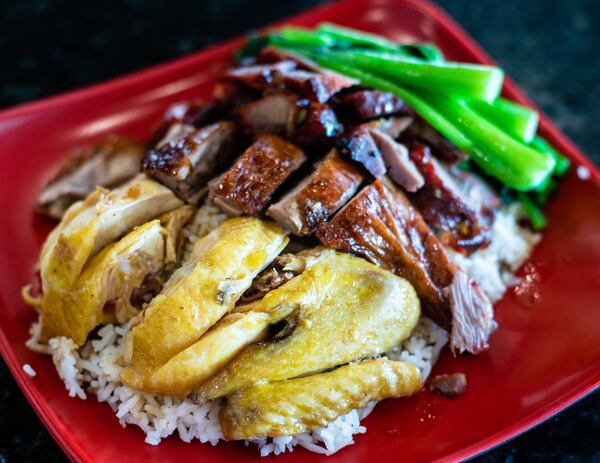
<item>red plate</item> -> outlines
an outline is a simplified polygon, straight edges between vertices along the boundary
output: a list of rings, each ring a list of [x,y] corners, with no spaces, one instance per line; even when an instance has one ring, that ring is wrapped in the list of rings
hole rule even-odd
[[[450,461],[471,457],[533,426],[595,389],[600,381],[600,345],[598,338],[600,319],[600,174],[554,126],[542,115],[542,133],[577,165],[583,165],[593,174],[588,181],[579,180],[574,167],[547,208],[550,226],[526,267],[529,275],[518,288],[509,292],[496,308],[500,328],[492,337],[492,349],[478,357],[454,359],[447,352],[436,367],[437,372],[464,371],[468,376],[469,390],[458,400],[447,400],[422,392],[409,399],[383,402],[365,422],[369,432],[356,438],[357,444],[343,450],[326,461],[397,461]],[[122,430],[108,405],[69,398],[48,357],[29,352],[24,345],[34,315],[20,299],[20,288],[29,281],[38,250],[49,226],[32,213],[36,195],[67,149],[94,142],[111,132],[144,138],[169,103],[191,97],[208,96],[215,76],[228,65],[230,54],[240,42],[233,41],[186,58],[101,85],[9,110],[0,115],[0,162],[3,179],[0,185],[0,208],[3,217],[0,232],[0,350],[28,400],[68,456],[74,461],[244,461],[257,458],[257,452],[238,444],[207,445],[183,443],[176,438],[166,439],[158,448],[144,444],[143,432],[132,426]],[[397,40],[425,40],[437,43],[451,59],[488,63],[492,60],[440,9],[422,1],[349,0],[294,17],[293,23],[308,25],[327,20],[382,34]],[[506,95],[521,102],[528,102],[510,81],[506,84]],[[302,449],[277,459],[288,461],[302,461],[310,455]],[[23,364],[30,363],[39,375],[31,379],[21,370]],[[312,453],[313,462],[326,458]]]

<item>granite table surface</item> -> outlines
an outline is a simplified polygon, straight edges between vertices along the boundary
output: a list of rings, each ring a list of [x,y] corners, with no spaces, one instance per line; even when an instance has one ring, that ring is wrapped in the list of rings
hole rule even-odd
[[[320,3],[314,0],[263,0],[175,1],[137,0],[84,2],[68,0],[3,0],[0,4],[0,108],[40,98],[104,80],[174,58],[264,25]],[[502,0],[438,0],[440,4],[491,54],[517,83],[596,164],[600,164],[600,151],[597,144],[600,125],[600,0]],[[478,462],[600,462],[600,391],[590,395],[560,414],[526,433],[474,459]],[[67,459],[29,406],[4,364],[0,359],[0,462],[28,461],[59,462]]]

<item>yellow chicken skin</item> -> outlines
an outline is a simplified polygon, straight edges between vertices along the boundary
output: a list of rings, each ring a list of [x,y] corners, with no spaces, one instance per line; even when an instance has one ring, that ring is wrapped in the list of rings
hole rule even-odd
[[[192,398],[199,403],[230,394],[237,390],[257,383],[287,379],[320,371],[383,352],[398,344],[408,336],[416,324],[420,315],[419,301],[413,288],[407,281],[360,258],[328,250],[319,258],[308,264],[304,272],[266,295],[259,303],[263,311],[283,305],[295,308],[294,312],[286,319],[287,327],[273,339],[252,344],[241,352],[235,359],[192,393]]]
[[[216,229],[195,243],[192,255],[187,262],[174,273],[157,296],[150,303],[143,313],[140,323],[129,332],[126,341],[126,352],[130,359],[130,366],[122,374],[123,381],[131,385],[137,384],[176,355],[194,343],[225,314],[230,311],[256,275],[278,255],[288,242],[287,234],[276,224],[249,217],[228,219]]]
[[[368,402],[410,396],[422,388],[423,381],[417,368],[410,364],[384,359],[372,359],[359,364],[349,364],[329,372],[298,378],[257,385],[237,391],[226,398],[220,417],[222,432],[226,440],[239,440],[265,436],[270,437],[302,433],[314,430],[357,408],[366,406]]]
[[[144,378],[140,376],[128,378],[129,386],[149,392],[185,397],[197,386],[215,374],[248,345],[264,338],[267,334],[270,326],[285,318],[298,308],[298,304],[293,303],[273,305],[270,298],[234,307],[232,312],[221,319],[195,343],[175,356],[149,376]],[[320,250],[312,253],[302,253],[298,256],[292,256],[296,262],[296,266],[304,267],[311,264],[320,257]],[[292,292],[289,286],[285,291]],[[299,286],[300,279],[294,285]]]
[[[78,345],[85,343],[88,335],[100,323],[115,322],[115,312],[124,311],[131,314],[136,312],[130,305],[131,295],[134,289],[139,287],[147,274],[159,271],[164,264],[165,244],[159,219],[154,220],[135,229],[119,241],[106,247],[89,262],[74,288],[63,300],[64,317],[70,322],[61,328],[61,335],[69,337]],[[104,312],[105,303],[112,301],[115,309],[110,312]]]
[[[264,338],[270,325],[288,316],[292,309],[288,307],[280,307],[270,313],[250,311],[243,313],[232,313],[225,316],[208,331],[195,343],[175,356],[141,383],[136,384],[130,386],[149,392],[186,397],[193,388],[213,375],[223,367],[248,345]]]
[[[69,300],[70,295],[77,286],[77,282],[88,261],[103,248],[133,228],[177,207],[182,204],[171,191],[154,181],[142,177],[138,177],[122,187],[111,191],[98,188],[84,200],[71,206],[58,226],[48,237],[42,249],[40,260],[40,272],[43,296],[38,306],[42,316],[41,340],[46,340],[54,336],[69,335],[69,327],[72,322],[64,302]]]

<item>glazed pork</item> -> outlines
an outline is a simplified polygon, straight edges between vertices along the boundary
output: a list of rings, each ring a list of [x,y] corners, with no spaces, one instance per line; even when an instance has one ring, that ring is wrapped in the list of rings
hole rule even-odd
[[[481,210],[477,210],[465,200],[457,184],[457,180],[451,175],[447,167],[433,157],[428,147],[421,144],[413,144],[410,149],[410,159],[414,162],[425,179],[423,188],[411,195],[412,202],[419,210],[426,222],[436,233],[442,243],[462,252],[471,252],[489,243],[489,218],[482,215]]]
[[[343,156],[360,164],[375,178],[383,177],[387,171],[383,157],[376,144],[367,125],[363,125],[353,127],[342,134],[337,140],[336,147]]]
[[[326,220],[345,204],[355,193],[363,180],[363,176],[356,166],[342,158],[334,148],[308,177],[276,203],[269,207],[267,214],[274,219],[282,226],[298,236],[305,236],[313,234],[320,223]]]
[[[202,198],[206,190],[206,182],[226,166],[231,159],[236,146],[237,134],[236,126],[231,121],[222,121],[199,128],[188,124],[178,123],[171,126],[168,132],[155,148],[148,151],[142,162],[142,170],[148,175],[156,179],[173,190],[180,197],[190,203],[195,203]]]
[[[433,128],[429,123],[419,116],[415,116],[412,122],[401,135],[402,140],[408,145],[417,142],[422,143],[430,147],[438,158],[448,163],[453,164],[465,159],[466,155]]]
[[[373,90],[362,89],[351,93],[346,93],[336,97],[333,104],[336,111],[343,120],[349,120],[357,123],[397,115],[412,116],[415,112],[409,107],[397,96],[392,93]]]
[[[366,187],[330,221],[322,224],[317,232],[318,238],[328,247],[359,255],[405,278],[415,287],[423,305],[424,313],[452,333],[453,350],[476,353],[488,347],[487,339],[494,327],[492,306],[480,289],[471,295],[471,291],[477,285],[465,278],[463,272],[450,263],[442,246],[416,209],[411,204],[406,195],[388,181],[379,180]],[[465,291],[470,293],[461,298]]]
[[[273,194],[293,172],[297,170],[306,158],[304,153],[300,148],[275,135],[263,135],[258,138],[238,159],[231,168],[222,175],[210,183],[210,196],[214,203],[230,214],[235,215],[245,214],[254,216],[259,214],[270,202]]]
[[[325,103],[334,95],[344,89],[356,85],[355,81],[339,74],[317,70],[298,69],[295,60],[282,60],[271,64],[257,64],[237,68],[225,73],[223,80],[241,83],[256,90],[272,92],[276,91],[287,92],[321,103]]]
[[[303,99],[291,94],[280,93],[266,96],[258,100],[240,106],[236,109],[236,113],[242,125],[246,131],[254,135],[267,134],[275,134],[285,137],[306,148],[323,148],[333,144],[334,137],[340,133],[342,128],[333,110],[328,105]]]

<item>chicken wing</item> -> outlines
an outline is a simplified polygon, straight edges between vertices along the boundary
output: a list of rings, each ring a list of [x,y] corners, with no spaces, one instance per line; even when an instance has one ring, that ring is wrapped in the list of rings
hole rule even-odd
[[[384,359],[372,359],[359,364],[349,364],[329,372],[298,378],[257,385],[242,389],[228,396],[221,411],[220,420],[224,438],[230,440],[247,439],[266,436],[271,437],[297,434],[314,430],[357,408],[364,407],[371,401],[410,396],[422,388],[423,381],[417,368],[410,364]]]

